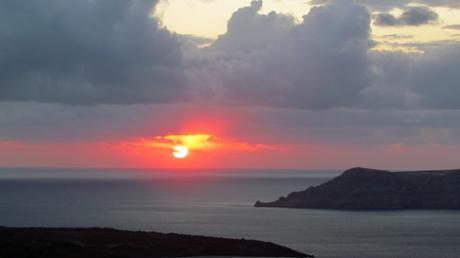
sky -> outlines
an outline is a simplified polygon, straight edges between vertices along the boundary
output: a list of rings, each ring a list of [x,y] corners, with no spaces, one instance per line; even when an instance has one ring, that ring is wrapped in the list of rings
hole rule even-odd
[[[0,167],[91,167],[152,168],[250,168],[343,169],[360,166],[397,170],[459,168],[460,143],[460,2],[456,0],[263,0],[28,0],[7,0],[0,3]],[[173,156],[178,146],[186,147],[187,157],[179,147],[179,156]]]

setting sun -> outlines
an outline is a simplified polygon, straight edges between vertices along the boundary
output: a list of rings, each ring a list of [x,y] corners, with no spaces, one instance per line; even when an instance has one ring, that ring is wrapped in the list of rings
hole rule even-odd
[[[182,145],[176,145],[178,146],[174,146],[172,154],[175,158],[179,159],[183,159],[187,157],[189,153],[189,151],[187,147]]]

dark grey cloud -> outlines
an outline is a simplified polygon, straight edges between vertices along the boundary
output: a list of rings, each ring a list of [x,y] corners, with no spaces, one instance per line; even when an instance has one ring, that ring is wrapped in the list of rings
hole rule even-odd
[[[389,13],[381,13],[376,16],[374,24],[381,26],[400,26],[405,25],[404,23],[393,15]]]
[[[193,67],[190,71],[192,84],[201,86],[206,95],[206,100],[213,100],[220,103],[229,103],[309,109],[330,109],[348,107],[367,109],[390,109],[447,108],[448,106],[436,100],[430,105],[430,95],[424,92],[428,90],[436,90],[437,85],[433,80],[442,81],[444,77],[458,79],[460,72],[455,64],[442,70],[447,74],[435,75],[418,86],[418,80],[431,73],[429,71],[417,73],[424,65],[428,71],[431,64],[425,58],[451,45],[459,45],[454,41],[440,41],[424,43],[414,42],[402,43],[386,42],[400,46],[415,48],[426,52],[426,54],[412,54],[397,52],[383,52],[370,50],[372,43],[369,33],[370,14],[365,8],[350,1],[335,1],[313,8],[301,24],[294,24],[288,17],[273,12],[267,15],[258,13],[261,7],[261,1],[253,1],[251,5],[237,10],[229,22],[228,32],[222,36],[210,47],[200,52],[199,62],[193,61]],[[423,20],[418,15],[430,9],[418,7],[410,8],[397,19],[404,20],[405,24],[420,24]],[[436,63],[450,62],[444,56],[440,56]],[[401,38],[405,35],[390,35],[385,38]]]
[[[406,8],[402,14],[397,17],[389,13],[381,13],[376,15],[374,23],[379,26],[418,26],[437,22],[439,18],[438,14],[429,8],[425,7],[418,6],[416,7],[410,7]]]
[[[31,101],[79,104],[162,102],[180,99],[183,90],[180,44],[174,35],[159,27],[158,22],[151,18],[151,11],[157,1],[113,0],[6,0],[0,2],[0,101]]]
[[[369,146],[387,144],[428,144],[432,143],[449,144],[460,144],[460,113],[455,110],[408,110],[347,108],[320,110],[289,109],[266,107],[229,107],[200,105],[194,107],[184,104],[150,105],[132,105],[64,106],[57,104],[21,102],[1,102],[0,107],[0,141],[20,141],[34,144],[47,143],[64,143],[87,142],[116,143],[121,140],[127,141],[141,137],[146,138],[173,133],[182,125],[180,121],[193,114],[197,114],[208,119],[222,120],[224,114],[228,112],[239,114],[239,122],[228,126],[225,136],[229,139],[240,139],[245,142],[271,144],[348,144]],[[259,134],[262,129],[265,134]]]
[[[411,72],[411,83],[413,91],[418,95],[419,99],[420,105],[433,109],[439,108],[450,109],[460,109],[460,102],[458,98],[460,91],[460,85],[459,81],[460,77],[460,44],[457,43],[450,46],[446,46],[427,50],[424,55],[418,58]]]
[[[363,107],[372,109],[374,107],[396,109],[402,110],[406,109],[419,110],[456,110],[460,109],[460,103],[456,97],[460,92],[460,88],[458,82],[460,79],[460,43],[453,41],[444,41],[440,42],[424,43],[421,45],[407,43],[405,46],[412,46],[423,50],[424,54],[411,54],[395,52],[371,52],[374,78],[372,86],[363,91],[364,98]]]
[[[253,51],[256,49],[263,49],[276,42],[280,42],[285,37],[294,25],[294,18],[289,16],[272,12],[266,15],[260,15],[258,13],[262,7],[263,2],[261,0],[251,1],[250,6],[241,8],[232,15],[227,25],[227,32],[224,34],[219,36],[217,40],[212,44],[211,48],[219,50],[246,51]]]
[[[435,142],[445,144],[459,144],[460,140],[455,136],[460,136],[460,122],[456,119],[460,118],[460,113],[455,111],[405,110],[372,110],[343,108],[341,109],[314,111],[301,110],[271,109],[260,110],[254,115],[259,123],[266,125],[267,131],[271,136],[279,135],[292,141],[291,143],[316,143],[372,145],[387,144],[423,144]]]
[[[95,141],[107,142],[140,137],[150,137],[169,134],[176,129],[181,128],[181,122],[188,117],[193,109],[185,104],[146,104],[124,105],[66,105],[51,103],[23,102],[0,102],[0,142],[5,141],[56,142]],[[210,118],[214,115],[204,108],[199,112],[205,116]]]
[[[409,0],[383,0],[385,1],[379,0],[355,0],[355,2],[363,5],[371,9],[372,10],[388,10],[392,9],[396,7],[401,7],[407,5],[407,3],[411,1]],[[321,5],[330,3],[330,0],[310,0],[308,4],[315,5]]]
[[[372,66],[372,81],[371,85],[362,91],[362,101],[360,104],[361,108],[366,109],[380,109],[401,110],[409,108],[413,108],[416,104],[413,96],[408,89],[408,77],[414,62],[414,56],[407,54],[402,54],[398,52],[382,52],[374,51],[369,53]]]
[[[236,100],[237,103],[246,103],[301,108],[319,109],[354,105],[359,97],[359,92],[369,84],[369,66],[367,52],[371,45],[369,38],[369,29],[370,18],[366,9],[349,1],[335,1],[330,4],[313,8],[304,18],[302,24],[293,24],[288,17],[273,12],[267,15],[258,13],[261,1],[253,1],[251,5],[237,11],[229,22],[228,32],[220,37],[206,52],[205,60],[202,64],[196,78],[200,83],[209,85],[218,101]]]

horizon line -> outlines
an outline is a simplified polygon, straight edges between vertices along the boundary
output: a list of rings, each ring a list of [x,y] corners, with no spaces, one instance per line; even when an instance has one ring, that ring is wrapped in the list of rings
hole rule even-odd
[[[55,169],[82,170],[88,170],[92,169],[99,170],[152,170],[297,170],[295,171],[304,170],[343,170],[343,168],[300,168],[278,167],[273,168],[263,167],[202,167],[142,167],[95,167],[73,166],[0,166],[0,169],[50,169],[57,170]]]

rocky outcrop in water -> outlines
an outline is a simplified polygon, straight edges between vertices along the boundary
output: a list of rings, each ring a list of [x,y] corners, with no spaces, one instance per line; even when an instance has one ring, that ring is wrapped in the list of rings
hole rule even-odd
[[[352,168],[335,178],[325,183],[315,187],[311,187],[303,191],[294,192],[273,202],[263,202],[257,201],[255,207],[308,208],[331,209],[366,210],[411,209],[460,209],[460,170],[419,171],[403,172],[393,172],[364,168]]]
[[[89,228],[85,229],[67,228],[0,228],[0,257],[43,258],[69,258],[73,257],[98,258],[104,257],[117,258],[178,257],[205,256],[222,256],[271,257],[314,257],[272,243],[252,240],[219,238],[176,234],[167,234],[151,232],[139,232],[125,231],[103,228]]]

